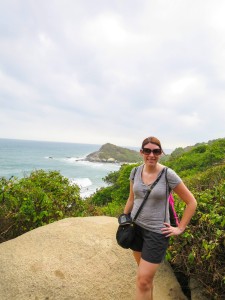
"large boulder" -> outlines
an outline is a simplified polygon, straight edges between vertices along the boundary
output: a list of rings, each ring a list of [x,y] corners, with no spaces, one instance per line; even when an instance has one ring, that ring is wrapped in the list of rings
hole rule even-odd
[[[134,299],[135,288],[136,266],[130,250],[124,250],[117,245],[115,238],[115,234],[117,227],[117,218],[99,216],[101,217],[69,218],[38,228],[10,241],[0,244],[0,299],[5,300],[25,300],[29,299],[38,300],[101,300],[127,300]],[[179,285],[170,267],[166,264],[162,264],[157,274],[155,281],[154,299],[165,300],[186,299],[182,293]]]

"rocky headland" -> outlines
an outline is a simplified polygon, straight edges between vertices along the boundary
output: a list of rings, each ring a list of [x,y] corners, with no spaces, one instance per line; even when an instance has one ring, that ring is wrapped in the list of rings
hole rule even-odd
[[[117,163],[134,163],[139,162],[141,161],[141,157],[139,152],[137,151],[121,147],[109,143],[103,144],[99,150],[88,155],[87,156],[85,160],[92,162],[98,162]]]

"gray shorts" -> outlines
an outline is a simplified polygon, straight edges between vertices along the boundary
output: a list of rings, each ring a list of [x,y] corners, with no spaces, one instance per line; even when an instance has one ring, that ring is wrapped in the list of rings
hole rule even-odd
[[[135,237],[130,248],[134,251],[142,252],[141,253],[141,258],[148,262],[158,264],[162,262],[166,254],[166,251],[168,247],[169,243],[169,237],[166,237],[162,234],[156,233],[145,229],[136,224],[135,225]]]

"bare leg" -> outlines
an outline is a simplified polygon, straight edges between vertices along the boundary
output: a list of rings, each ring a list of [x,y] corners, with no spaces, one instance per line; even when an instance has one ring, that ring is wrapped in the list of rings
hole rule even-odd
[[[159,264],[156,264],[150,263],[142,259],[140,259],[137,275],[136,295],[136,300],[153,300],[153,280]]]
[[[133,251],[133,255],[138,265],[139,265],[141,258],[141,252],[135,251]]]

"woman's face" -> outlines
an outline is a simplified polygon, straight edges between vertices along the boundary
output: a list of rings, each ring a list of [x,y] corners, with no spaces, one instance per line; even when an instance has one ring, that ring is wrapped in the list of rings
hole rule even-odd
[[[140,150],[140,152],[143,158],[144,162],[146,165],[155,166],[159,159],[161,155],[162,151],[159,146],[151,143],[149,143],[145,145],[143,149]]]

